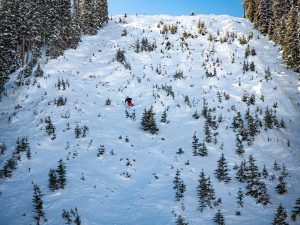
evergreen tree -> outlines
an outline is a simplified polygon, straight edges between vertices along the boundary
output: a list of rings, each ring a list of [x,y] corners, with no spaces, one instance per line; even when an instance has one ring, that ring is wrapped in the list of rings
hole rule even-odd
[[[202,144],[199,145],[199,147],[197,155],[202,156],[203,157],[208,155],[208,151],[206,145],[206,144],[203,140]]]
[[[243,5],[244,7],[245,13],[245,17],[249,19],[252,23],[253,22],[255,17],[257,6],[256,0],[245,0]]]
[[[300,70],[300,43],[298,34],[298,30],[300,25],[298,24],[299,12],[299,7],[297,10],[296,5],[293,5],[288,15],[288,17],[286,23],[286,28],[287,28],[284,41],[283,42],[283,57],[286,61],[288,66],[292,68],[296,68]]]
[[[233,117],[232,127],[235,132],[238,128],[240,128],[244,127],[243,124],[243,120],[240,112],[237,112],[237,115]]]
[[[105,151],[105,149],[104,145],[100,145],[99,149],[98,147],[97,157],[99,157],[103,155],[104,155]]]
[[[257,10],[256,14],[254,18],[254,24],[255,26],[260,28],[260,29],[263,34],[267,34],[269,26],[270,19],[272,18],[272,13],[271,0],[261,0],[257,1]]]
[[[289,67],[293,68],[297,71],[300,71],[299,54],[300,50],[299,43],[299,32],[300,26],[299,11],[300,9],[298,0],[288,0],[284,1],[280,0],[244,0],[245,17],[254,23],[255,27],[259,28],[263,34],[268,34],[271,39],[282,46],[283,53],[283,57]],[[244,68],[244,72],[246,71]]]
[[[108,20],[108,11],[107,0],[96,0],[95,3],[95,19],[97,28],[101,28]]]
[[[56,191],[54,190],[59,189],[58,185],[58,181],[57,174],[56,170],[52,169],[50,169],[49,172],[48,176],[49,174],[48,186],[51,191]]]
[[[39,186],[35,184],[34,187],[34,192],[32,202],[33,200],[34,212],[35,212],[34,219],[36,220],[36,224],[39,225],[41,220],[46,221],[48,221],[47,220],[44,213],[43,208],[43,202],[42,197],[43,195],[41,191]]]
[[[276,160],[275,160],[273,164],[273,170],[276,171],[280,170],[281,168],[278,164]]]
[[[162,114],[160,122],[161,121],[163,123],[168,123],[167,118],[167,113],[165,109]]]
[[[177,168],[176,175],[173,182],[174,184],[173,190],[174,188],[176,191],[175,195],[175,199],[176,201],[180,201],[184,196],[184,193],[186,189],[186,186],[183,181],[180,177],[180,172]]]
[[[55,131],[55,127],[52,122],[50,116],[45,119],[46,127],[46,131],[49,136],[52,136],[52,139],[55,139],[56,138]]]
[[[59,186],[57,187],[64,189],[64,187],[66,183],[66,167],[61,158],[58,162],[57,170],[56,170],[58,177],[58,184]]]
[[[207,178],[206,178],[203,170],[202,170],[199,176],[198,182],[199,182],[198,186],[197,187],[197,195],[199,199],[199,205],[198,209],[200,212],[204,212],[203,211],[206,206],[206,198],[208,190],[207,183]]]
[[[255,70],[255,65],[253,61],[252,61],[249,66],[250,71],[254,72]]]
[[[265,165],[263,167],[262,173],[262,177],[265,179],[267,179],[269,175],[269,174]]]
[[[265,128],[267,129],[271,129],[273,128],[273,124],[274,120],[271,110],[270,111],[268,107],[266,107],[265,114],[264,113]]]
[[[239,134],[236,134],[236,147],[235,151],[237,155],[238,154],[240,156],[242,156],[244,153],[245,152],[243,144]]]
[[[258,172],[258,168],[255,164],[255,160],[256,161],[252,155],[253,154],[250,154],[246,165],[246,169],[245,176],[247,184],[246,189],[248,190],[246,194],[247,195],[249,195],[255,198],[259,197],[258,196],[258,191],[260,183],[260,173]]]
[[[280,204],[277,208],[276,213],[273,214],[275,215],[272,225],[288,225],[288,223],[286,223],[287,215],[287,214],[284,207],[283,207],[281,203]]]
[[[296,221],[298,216],[300,216],[300,198],[298,198],[295,203],[295,206],[293,207],[292,216],[291,214],[291,219],[294,221]]]
[[[1,32],[0,51],[0,94],[4,91],[4,85],[8,79],[8,74],[14,71],[17,67],[17,54],[16,47],[18,42],[17,37],[17,18],[16,16],[18,8],[14,1],[9,0],[1,2],[0,13],[0,28]]]
[[[239,182],[245,182],[246,180],[246,164],[245,160],[243,160],[238,168],[237,172],[236,173],[236,178],[237,178]]]
[[[222,212],[219,210],[218,211],[215,215],[214,220],[215,223],[219,225],[225,225],[225,219]]]
[[[215,191],[213,187],[209,176],[207,179],[207,189],[208,187],[207,191],[208,189],[207,194],[207,203],[210,208],[212,208],[215,203],[216,205],[218,204],[214,201],[216,200]]]
[[[41,68],[40,64],[38,64],[37,68],[34,74],[36,78],[37,77],[43,77],[43,70]]]
[[[202,170],[199,176],[197,190],[197,195],[199,199],[199,205],[198,210],[201,212],[203,212],[204,208],[208,206],[209,206],[211,209],[216,198],[214,190],[209,177],[206,178],[203,170]]]
[[[153,111],[153,106],[152,106],[148,109],[150,110],[145,109],[143,114],[141,123],[142,127],[143,130],[146,131],[150,132],[152,134],[156,134],[159,130],[156,125],[155,118],[155,113]]]
[[[218,167],[215,171],[215,175],[219,182],[224,181],[225,183],[229,183],[231,179],[228,174],[229,170],[230,171],[227,164],[226,160],[223,153],[222,152],[221,156],[217,162],[218,162]]]
[[[288,176],[288,172],[286,167],[284,163],[282,166],[282,170],[281,175],[284,179],[285,178]]]
[[[94,1],[90,0],[84,0],[81,7],[81,21],[82,29],[84,34],[92,35],[96,34],[97,30],[97,24],[95,20],[94,13]]]
[[[176,224],[177,225],[187,225],[189,224],[185,222],[184,218],[180,215],[177,217]]]
[[[204,127],[204,132],[206,136],[205,135],[205,140],[207,143],[211,143],[212,141],[212,137],[209,125],[208,119],[206,119]]]
[[[280,175],[278,179],[279,181],[278,185],[275,187],[276,190],[278,194],[283,194],[287,192],[286,183],[284,179],[284,176]]]
[[[237,193],[237,198],[236,196],[237,200],[237,203],[239,208],[242,207],[243,207],[243,206],[244,201],[243,203],[244,194],[243,192],[240,187],[239,190]]]
[[[280,43],[281,43],[282,40],[284,36],[285,21],[287,12],[285,12],[285,1],[279,0],[272,0],[273,3],[272,6],[273,15],[274,27],[273,35],[272,36],[275,42]]]
[[[7,149],[7,147],[5,143],[5,142],[1,143],[0,144],[0,155],[4,155]]]
[[[270,194],[269,196],[268,192],[265,182],[261,181],[259,183],[257,192],[256,203],[259,203],[263,205],[264,206],[269,205],[267,204],[271,204],[270,198]]]
[[[195,131],[193,136],[192,147],[193,151],[193,155],[196,156],[198,155],[199,144],[199,140],[196,135],[196,131]]]

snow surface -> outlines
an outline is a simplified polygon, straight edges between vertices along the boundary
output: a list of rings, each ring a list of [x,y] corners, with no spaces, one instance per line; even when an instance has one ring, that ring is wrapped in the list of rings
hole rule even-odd
[[[45,77],[37,79],[37,84],[33,85],[33,77],[29,86],[18,87],[14,86],[15,74],[7,85],[7,96],[3,96],[0,108],[0,143],[4,141],[8,149],[1,157],[1,169],[14,150],[18,137],[28,136],[32,154],[31,161],[24,155],[10,179],[0,181],[0,225],[35,224],[32,200],[33,183],[39,185],[43,194],[44,210],[48,221],[41,224],[61,225],[66,223],[61,216],[63,209],[77,208],[83,224],[147,225],[175,224],[176,215],[182,215],[188,224],[214,224],[213,218],[218,208],[224,214],[226,224],[271,224],[277,207],[281,201],[290,216],[295,201],[300,195],[300,147],[299,84],[296,74],[285,67],[277,46],[252,28],[252,24],[245,19],[226,16],[205,15],[176,17],[161,15],[157,16],[115,16],[96,36],[84,36],[77,49],[67,50],[63,56],[53,60],[41,61]],[[252,152],[260,171],[265,163],[269,172],[278,178],[279,173],[272,170],[274,160],[287,166],[289,174],[287,179],[288,193],[280,195],[275,192],[276,181],[266,180],[272,204],[265,207],[256,204],[253,198],[246,196],[243,208],[237,209],[236,194],[240,186],[244,191],[245,185],[237,181],[232,167],[248,157]],[[249,106],[252,111],[258,106],[264,108],[278,102],[277,116],[286,122],[286,129],[262,130],[251,147],[245,145],[246,151],[243,159],[235,154],[235,134],[230,127],[235,112],[230,110],[233,106],[244,114],[248,106],[240,100],[245,90],[256,96],[256,105]],[[228,31],[236,32],[239,36],[253,32],[254,36],[248,44],[256,49],[257,56],[250,56],[250,60],[255,62],[257,72],[241,73],[246,45],[241,46],[236,38],[232,44],[207,41],[208,35],[185,39],[189,49],[180,47],[180,38],[184,30],[196,35],[199,17],[207,26],[209,31],[216,36],[218,30],[221,35]],[[195,157],[192,153],[192,137],[195,131],[200,141],[204,138],[204,118],[194,119],[191,115],[196,111],[201,112],[204,97],[210,108],[216,107],[216,116],[222,114],[223,120],[218,129],[217,144],[209,143],[207,157]],[[222,198],[223,204],[213,209],[205,209],[203,213],[198,212],[198,199],[196,189],[201,169],[210,177],[217,196]],[[53,192],[48,189],[48,170],[56,167],[60,158],[66,163],[67,181],[66,188]],[[153,105],[159,130],[157,135],[147,134],[140,127],[143,110]],[[214,171],[217,167],[217,161],[223,151],[229,164],[232,181],[228,184],[219,183],[214,176]],[[214,58],[220,58],[220,65],[217,69],[217,77],[207,79],[202,65],[211,49],[215,49]],[[154,52],[135,53],[132,46],[136,40],[144,37],[158,45]],[[181,177],[187,188],[182,202],[175,202],[174,178],[177,169],[181,170]],[[157,25],[161,20],[166,24],[178,23],[178,33],[163,35]],[[45,131],[45,124],[40,121],[50,116],[56,130],[56,139],[52,141]],[[116,53],[119,48],[125,51],[126,60],[131,66],[131,71],[115,60]],[[74,129],[77,124],[89,128],[86,137],[75,138]],[[175,94],[174,99],[154,86],[171,85]],[[70,81],[70,87],[63,91],[56,88],[58,78]],[[58,107],[52,101],[60,95],[67,98],[67,105]],[[230,93],[230,99],[218,103],[217,91]],[[123,103],[126,96],[132,97],[135,107],[129,110]],[[168,107],[168,124],[162,124],[160,120],[161,114]],[[186,79],[174,80],[173,75],[180,68]],[[264,71],[269,66],[273,77],[267,82],[264,78]],[[103,144],[107,150],[102,157],[97,157],[97,149]],[[125,110],[136,113],[136,121],[125,117]],[[165,50],[166,41],[173,43],[171,50]],[[184,102],[185,95],[189,96],[191,107]],[[175,153],[180,147],[184,150],[183,156]],[[154,70],[160,66],[163,74],[159,75]],[[120,36],[124,28],[128,31],[128,36]],[[110,106],[104,105],[108,97],[112,101]],[[231,55],[235,53],[235,63],[231,64]],[[242,215],[236,217],[235,210],[240,210]],[[119,23],[119,18],[124,19],[127,23]],[[262,94],[266,97],[264,102],[260,100]],[[71,114],[69,118],[62,118],[67,113]],[[186,206],[184,212],[181,207],[182,203]],[[128,160],[132,164],[126,167]],[[127,172],[130,178],[123,176]],[[224,149],[219,148],[224,142]],[[127,136],[130,142],[124,141]],[[115,155],[109,154],[112,149]],[[287,146],[288,139],[291,146]]]

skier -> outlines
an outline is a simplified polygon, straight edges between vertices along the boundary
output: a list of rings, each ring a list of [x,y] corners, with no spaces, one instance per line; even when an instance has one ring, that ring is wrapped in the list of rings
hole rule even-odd
[[[125,104],[127,101],[128,106],[131,107],[135,105],[132,103],[132,98],[131,98],[127,96],[125,100]]]

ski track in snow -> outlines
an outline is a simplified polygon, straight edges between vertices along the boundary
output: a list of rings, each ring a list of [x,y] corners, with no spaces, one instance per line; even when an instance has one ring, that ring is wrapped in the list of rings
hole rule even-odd
[[[172,213],[181,214],[189,224],[214,224],[213,218],[218,208],[222,210],[227,224],[253,225],[253,217],[257,225],[270,224],[280,201],[290,215],[296,198],[300,197],[300,147],[299,84],[296,74],[284,66],[278,48],[257,31],[252,29],[252,24],[246,20],[234,17],[209,15],[176,17],[162,15],[158,16],[116,16],[94,36],[84,36],[77,49],[67,50],[64,55],[47,63],[41,61],[45,77],[36,79],[41,88],[31,85],[14,88],[15,74],[7,85],[7,96],[3,97],[0,106],[0,143],[5,142],[8,150],[0,157],[1,169],[14,150],[18,137],[28,136],[32,154],[31,161],[24,154],[10,180],[0,180],[0,225],[34,224],[32,203],[33,183],[38,184],[43,194],[44,210],[48,221],[41,224],[61,225],[65,223],[61,215],[63,209],[77,208],[83,225],[141,225],[152,225],[175,224],[176,219]],[[261,130],[251,147],[245,145],[245,160],[252,153],[260,170],[265,164],[270,173],[275,159],[280,165],[285,164],[289,172],[287,180],[288,193],[280,195],[275,192],[276,181],[266,181],[272,204],[265,207],[256,204],[254,199],[248,196],[244,197],[244,207],[240,209],[242,216],[234,216],[237,209],[236,196],[239,187],[246,187],[235,179],[234,163],[240,164],[243,159],[235,154],[235,133],[230,128],[235,111],[230,110],[233,105],[243,116],[248,106],[240,100],[245,90],[256,96],[256,105],[249,106],[253,112],[257,106],[264,108],[278,102],[277,116],[286,122],[287,129]],[[181,51],[180,38],[184,30],[196,34],[199,17],[207,26],[209,31],[216,36],[218,30],[222,35],[227,31],[237,32],[239,36],[253,32],[254,36],[248,44],[256,49],[257,55],[248,57],[255,62],[257,73],[251,72],[243,74],[242,69],[246,45],[240,45],[237,39],[231,44],[207,41],[208,35],[185,39],[190,50]],[[192,114],[196,111],[201,112],[204,98],[208,99],[208,108],[216,107],[216,116],[222,115],[224,120],[218,128],[218,144],[208,143],[208,157],[196,157],[192,155],[192,136],[196,130],[200,143],[204,137],[204,118],[193,119]],[[213,209],[206,208],[203,213],[197,212],[198,202],[196,189],[201,169],[210,177],[217,196],[222,198],[223,204]],[[48,189],[48,173],[50,168],[56,168],[59,158],[66,163],[67,181],[66,188],[53,192]],[[147,134],[139,128],[143,110],[153,105],[159,130],[157,135]],[[217,181],[213,174],[222,151],[229,165],[232,181],[226,185]],[[215,51],[213,58],[220,58],[220,65],[217,69],[217,78],[206,78],[202,65],[208,53],[213,47]],[[176,202],[173,182],[177,168],[181,170],[181,177],[187,188],[184,198],[185,211],[181,210],[180,203]],[[156,42],[157,48],[152,52],[135,53],[133,45],[138,38],[140,42],[144,36],[151,43]],[[161,21],[168,25],[179,21],[177,34],[161,35],[157,24]],[[49,115],[56,129],[56,139],[52,141],[46,133],[44,119]],[[115,60],[117,49],[125,50],[126,61],[131,65],[131,70],[125,69],[123,65]],[[75,138],[74,129],[77,124],[89,128],[86,137]],[[157,85],[171,85],[175,95],[174,100],[163,91],[153,88]],[[55,107],[53,100],[61,95],[67,98],[66,106]],[[71,85],[64,91],[56,89],[57,81],[62,78]],[[217,91],[230,93],[230,99],[218,103]],[[133,97],[134,109],[127,109],[123,102],[126,96]],[[168,125],[160,122],[161,113],[168,107]],[[180,69],[186,78],[174,81],[173,74]],[[267,82],[264,78],[264,71],[269,66],[273,77]],[[97,157],[97,150],[101,144],[107,149],[103,157]],[[125,117],[125,110],[136,113],[136,121]],[[193,105],[189,107],[184,101],[186,94]],[[164,49],[167,41],[172,42],[171,50]],[[184,150],[183,156],[175,153],[180,147]],[[154,70],[160,66],[163,74],[159,75]],[[231,63],[231,54],[235,53],[235,64]],[[123,177],[123,172],[128,172],[132,178]],[[110,106],[104,105],[108,98],[112,101]],[[127,29],[127,36],[121,36],[123,29]],[[118,23],[120,17],[128,23]],[[224,150],[220,150],[220,144],[224,142]],[[62,118],[67,113],[71,114],[69,118]],[[261,95],[265,96],[264,103],[260,99]],[[288,139],[292,146],[286,147]],[[184,165],[189,159],[190,165]],[[240,77],[241,86],[237,85]],[[124,141],[127,136],[130,142]],[[115,155],[109,154],[112,149]],[[126,167],[128,161],[132,164]]]

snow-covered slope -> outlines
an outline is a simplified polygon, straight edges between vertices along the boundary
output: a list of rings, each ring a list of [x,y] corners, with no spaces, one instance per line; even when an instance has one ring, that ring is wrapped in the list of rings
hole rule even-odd
[[[296,74],[284,66],[278,48],[255,30],[249,22],[243,19],[226,16],[202,16],[177,17],[165,16],[117,16],[94,36],[85,36],[76,50],[66,50],[65,55],[54,60],[41,61],[44,77],[30,78],[27,86],[16,87],[14,75],[7,85],[7,94],[0,103],[0,143],[5,143],[7,149],[0,159],[2,169],[15,150],[17,138],[28,137],[32,158],[27,160],[26,153],[21,153],[21,159],[10,178],[0,180],[0,225],[35,224],[32,199],[33,193],[33,184],[38,184],[43,194],[44,211],[48,221],[41,224],[61,225],[66,223],[61,215],[62,211],[77,207],[82,224],[95,225],[150,225],[175,224],[179,214],[190,224],[214,224],[213,218],[218,209],[224,214],[226,224],[271,224],[277,207],[281,202],[290,215],[296,199],[300,197],[300,139],[299,92]],[[245,154],[241,157],[235,153],[236,134],[231,127],[237,111],[244,117],[248,105],[241,99],[245,92],[255,96],[255,105],[249,105],[252,114],[259,108],[264,112],[267,106],[275,110],[278,120],[284,119],[286,127],[264,130],[264,124],[251,147],[244,142]],[[247,160],[251,153],[255,159],[260,172],[265,164],[270,175],[275,174],[275,179],[264,178],[272,204],[265,206],[256,203],[254,198],[245,195],[243,208],[238,208],[236,197],[239,187],[246,193],[246,184],[237,181],[234,165],[240,165],[243,159]],[[206,99],[208,108],[212,109],[212,115],[222,119],[216,130],[210,129],[216,136],[216,142],[207,143],[208,157],[193,156],[192,142],[195,131],[200,143],[205,139],[204,129],[205,119],[201,114],[204,99]],[[199,174],[203,170],[206,176],[210,176],[217,198],[222,198],[222,203],[211,209],[206,207],[202,213],[197,210],[199,206],[197,192]],[[50,169],[56,168],[60,159],[66,164],[67,182],[65,188],[53,192],[48,189],[48,174]],[[144,109],[153,106],[159,133],[151,134],[141,130],[141,119]],[[241,45],[238,39],[244,35],[248,37],[252,31],[253,37],[248,43],[251,48],[255,48],[257,55],[247,57],[249,62],[254,62],[256,72],[242,72],[247,44]],[[218,181],[213,175],[222,152],[229,166],[232,180],[227,184]],[[287,193],[280,195],[275,190],[281,170],[273,171],[273,164],[275,159],[281,167],[284,162],[288,170]],[[179,201],[175,200],[174,180],[177,168],[180,172],[182,180],[186,186],[184,197]],[[157,48],[150,52],[135,52],[135,42],[146,37],[151,44],[155,43]],[[49,116],[55,128],[56,139],[47,136],[45,120]],[[160,34],[163,24],[177,24],[177,33]],[[127,69],[115,59],[118,49],[123,50],[126,62],[132,69]],[[88,128],[85,136],[76,138],[74,130],[77,125]],[[197,26],[199,19],[207,26],[208,33],[202,36],[198,32]],[[220,38],[225,36],[226,32],[236,33],[237,37],[221,44]],[[131,96],[136,107],[129,109],[123,104],[126,96]],[[65,90],[58,90],[58,80],[69,82]],[[65,105],[58,106],[53,103],[61,96],[67,100]],[[166,109],[169,123],[160,123],[160,117]],[[272,75],[270,80],[265,80],[265,71],[269,67]],[[105,146],[105,153],[97,158],[99,146]],[[182,71],[184,79],[173,79],[176,72]],[[215,67],[217,76],[206,77],[206,70],[213,73]],[[174,99],[165,89],[172,86]],[[126,116],[126,111],[130,114],[135,113],[135,120]],[[192,118],[195,111],[199,112],[200,119]],[[217,40],[209,42],[209,32]],[[171,45],[169,50],[165,49],[169,40]],[[183,154],[176,154],[179,148],[183,150]],[[257,113],[262,121],[265,115]],[[242,216],[234,215],[238,209]],[[122,36],[125,28],[128,34]]]

